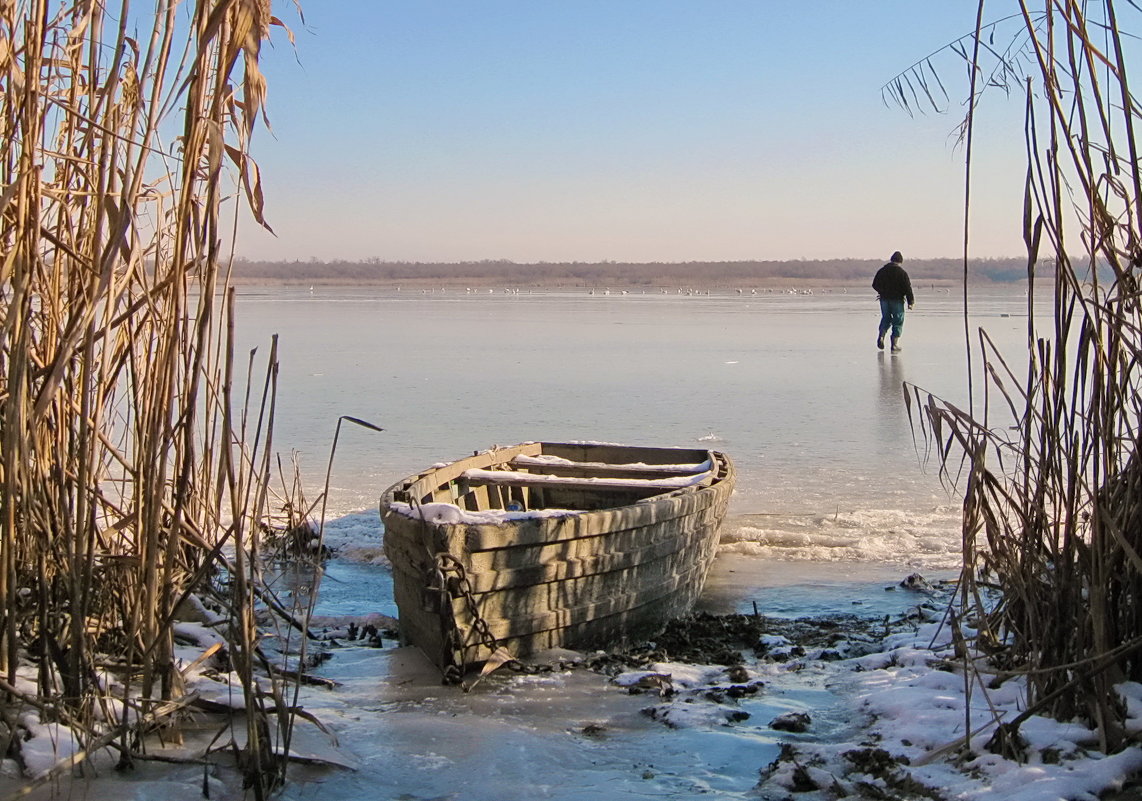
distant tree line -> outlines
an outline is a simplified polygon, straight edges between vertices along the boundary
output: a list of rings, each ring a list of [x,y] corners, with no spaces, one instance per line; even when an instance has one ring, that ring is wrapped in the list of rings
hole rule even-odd
[[[869,281],[883,260],[861,259],[652,262],[550,262],[520,263],[504,260],[441,262],[309,260],[265,261],[238,259],[234,267],[234,279],[248,283],[350,283],[465,286],[586,286],[645,287],[752,286],[806,282],[828,282],[855,284]],[[977,259],[969,262],[969,274],[975,281],[1012,282],[1026,279],[1026,263],[1023,258]],[[953,258],[907,260],[905,266],[914,281],[960,281],[963,273],[962,260]]]

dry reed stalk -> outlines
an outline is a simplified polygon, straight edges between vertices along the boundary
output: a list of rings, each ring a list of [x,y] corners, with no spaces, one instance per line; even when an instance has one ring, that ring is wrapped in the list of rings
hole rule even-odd
[[[1142,298],[1142,186],[1137,125],[1142,112],[1129,87],[1130,54],[1114,1],[1050,0],[1037,10],[1019,0],[1018,28],[1008,49],[983,48],[992,58],[989,86],[1023,90],[1026,104],[1027,177],[1023,215],[1029,281],[1026,369],[1018,376],[982,331],[974,347],[981,356],[984,394],[964,411],[912,387],[910,397],[928,442],[936,446],[946,475],[964,474],[963,579],[957,616],[971,622],[974,648],[1027,678],[1030,708],[1066,719],[1081,716],[1097,730],[1103,750],[1114,751],[1129,743],[1114,685],[1123,680],[1142,680],[1142,650],[1135,646],[1142,631]],[[1016,755],[1020,719],[1003,725],[988,747]],[[1050,324],[1039,326],[1035,288],[1044,276],[1053,286]],[[885,90],[902,105],[919,69],[915,66]],[[988,71],[978,48],[970,57],[962,45],[956,48],[974,78]],[[981,578],[995,578],[1003,594],[998,603],[985,602]],[[1139,22],[1140,7],[1128,4],[1132,20]],[[984,35],[981,23],[972,38],[978,43]],[[973,84],[969,110],[979,101]],[[965,125],[969,138],[974,124],[970,113]]]
[[[0,675],[10,687],[28,659],[38,664],[36,696],[97,732],[96,706],[110,714],[95,658],[103,652],[122,654],[125,720],[115,724],[125,759],[138,747],[133,729],[183,693],[175,663],[171,624],[178,606],[219,563],[223,546],[233,546],[238,593],[228,600],[238,620],[232,654],[254,709],[264,708],[254,675],[256,572],[249,558],[266,505],[277,348],[270,357],[261,416],[250,429],[232,424],[233,295],[229,292],[221,221],[229,185],[240,187],[255,218],[264,224],[259,174],[247,151],[267,90],[258,65],[259,47],[276,20],[260,0],[211,0],[192,4],[179,19],[177,3],[156,2],[148,16],[125,0],[117,4],[39,0],[0,0],[0,448]],[[251,779],[259,799],[280,779],[258,766]],[[271,752],[250,736],[255,762]],[[147,35],[137,40],[127,33],[137,27]]]

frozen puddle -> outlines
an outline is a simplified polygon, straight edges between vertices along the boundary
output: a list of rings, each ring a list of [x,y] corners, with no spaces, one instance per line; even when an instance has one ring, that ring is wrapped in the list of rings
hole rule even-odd
[[[289,799],[381,797],[415,799],[575,799],[709,796],[746,797],[758,782],[758,771],[778,756],[779,743],[792,735],[771,729],[768,722],[789,711],[810,711],[814,731],[835,731],[846,724],[843,706],[827,687],[830,670],[825,662],[792,673],[777,664],[759,666],[750,676],[767,684],[759,693],[726,705],[702,699],[660,698],[653,690],[634,695],[605,676],[581,669],[529,676],[508,672],[490,677],[470,692],[438,685],[437,673],[414,648],[375,650],[361,647],[338,650],[324,674],[343,683],[337,691],[306,691],[305,707],[335,732],[341,748],[359,768],[354,771],[297,766],[291,769],[293,783],[282,796]],[[669,704],[671,727],[642,711]],[[748,713],[748,719],[730,723],[727,711]]]
[[[320,674],[341,683],[337,690],[304,689],[303,705],[335,733],[344,762],[358,766],[354,771],[303,765],[291,766],[291,784],[281,797],[294,801],[367,797],[414,799],[516,799],[755,798],[760,771],[778,757],[781,742],[841,741],[855,730],[848,702],[829,688],[842,686],[852,664],[810,658],[781,663],[762,661],[743,648],[749,683],[765,683],[756,694],[710,699],[708,684],[735,685],[718,666],[657,666],[672,677],[674,696],[660,697],[652,681],[637,695],[608,677],[583,668],[530,675],[500,670],[468,692],[439,684],[439,674],[416,649],[350,646],[334,649]],[[903,577],[899,568],[791,565],[745,559],[720,559],[702,606],[714,612],[752,611],[753,602],[771,614],[790,616],[836,612],[872,616],[896,615],[926,598],[913,593],[885,590]],[[805,733],[774,730],[769,723],[789,712],[808,712],[812,722]]]

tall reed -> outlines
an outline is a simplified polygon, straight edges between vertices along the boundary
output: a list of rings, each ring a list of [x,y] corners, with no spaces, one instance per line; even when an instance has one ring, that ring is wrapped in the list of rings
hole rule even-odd
[[[91,739],[112,733],[126,761],[137,752],[136,729],[177,707],[184,688],[174,655],[171,623],[178,608],[232,549],[235,556],[231,659],[253,694],[252,590],[245,585],[246,555],[266,507],[275,355],[269,358],[263,416],[249,420],[244,399],[235,397],[233,296],[227,293],[229,221],[235,218],[238,194],[257,221],[263,222],[259,174],[247,151],[266,97],[266,84],[258,65],[261,44],[275,24],[267,0],[204,0],[191,4],[156,1],[151,9],[87,0],[0,0],[0,449],[0,703],[35,701]],[[124,679],[118,712],[103,672],[109,667]],[[266,755],[252,722],[249,752],[255,760]],[[34,689],[22,678],[21,665],[38,665]],[[259,798],[268,789],[255,777]]]
[[[1142,678],[1142,331],[1142,178],[1139,173],[1139,106],[1130,89],[1129,72],[1138,51],[1123,27],[1120,11],[1136,26],[1141,12],[1135,3],[1050,1],[1037,8],[1018,0],[1016,16],[985,27],[982,1],[975,33],[953,46],[967,65],[972,81],[968,106],[974,111],[984,93],[998,88],[1024,100],[1027,165],[1023,222],[1028,281],[1026,353],[1003,355],[993,346],[985,331],[968,332],[967,348],[981,357],[980,392],[964,410],[912,387],[909,396],[921,406],[920,424],[938,449],[947,473],[963,479],[963,577],[955,622],[967,646],[960,653],[965,662],[986,655],[990,669],[1026,677],[1030,706],[1023,717],[1005,722],[989,746],[1016,755],[1022,747],[1018,727],[1029,714],[1043,711],[1063,719],[1081,717],[1097,730],[1102,749],[1113,751],[1129,742],[1114,684]],[[933,92],[914,89],[936,72],[928,59],[887,86],[886,94],[913,107],[942,104]],[[1014,22],[1006,48],[995,44],[995,31]],[[973,115],[970,110],[964,126],[969,166]],[[1000,603],[986,601],[989,582],[999,585]],[[969,304],[965,271],[965,320]],[[1036,306],[1045,294],[1049,308]],[[987,692],[981,680],[973,692]]]

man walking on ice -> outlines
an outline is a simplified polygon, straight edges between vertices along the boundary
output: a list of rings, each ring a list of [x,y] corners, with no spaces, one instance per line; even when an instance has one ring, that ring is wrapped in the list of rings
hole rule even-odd
[[[902,267],[903,257],[898,250],[892,254],[890,261],[876,272],[872,285],[878,294],[881,307],[881,317],[877,342],[877,348],[884,349],[884,335],[891,329],[891,352],[900,352],[899,340],[902,334],[905,312],[905,301],[910,310],[914,304],[914,297],[908,274]]]

